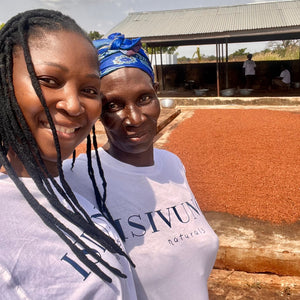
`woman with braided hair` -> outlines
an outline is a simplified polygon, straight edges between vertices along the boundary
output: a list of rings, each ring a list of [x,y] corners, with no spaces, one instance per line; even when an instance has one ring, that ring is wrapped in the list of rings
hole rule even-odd
[[[104,39],[93,41],[97,48],[100,62],[101,90],[103,94],[101,120],[106,131],[108,142],[102,147],[92,152],[92,159],[83,154],[78,156],[72,170],[72,160],[66,160],[64,164],[65,176],[75,182],[74,190],[83,195],[95,205],[102,205],[94,196],[94,188],[87,180],[88,176],[84,170],[87,162],[95,164],[99,153],[107,184],[107,206],[123,239],[126,250],[137,266],[133,271],[138,300],[173,300],[177,299],[208,300],[207,281],[215,261],[218,248],[218,238],[205,219],[189,186],[185,173],[185,168],[178,157],[168,151],[154,148],[153,141],[157,131],[157,122],[160,112],[160,104],[156,93],[158,86],[154,81],[154,76],[150,61],[141,46],[140,38],[131,40],[125,38],[123,34],[115,33]],[[100,192],[102,180],[97,173],[97,180]]]
[[[19,14],[9,20],[0,32],[0,142],[0,189],[1,193],[0,208],[0,294],[2,299],[137,299],[131,273],[131,261],[124,251],[123,245],[116,231],[107,220],[111,218],[105,206],[104,200],[100,211],[84,198],[71,190],[62,170],[62,161],[70,156],[78,144],[87,137],[87,153],[91,148],[91,140],[89,134],[101,111],[100,78],[96,50],[84,31],[69,17],[53,10],[31,10]],[[93,177],[91,168],[88,173]]]

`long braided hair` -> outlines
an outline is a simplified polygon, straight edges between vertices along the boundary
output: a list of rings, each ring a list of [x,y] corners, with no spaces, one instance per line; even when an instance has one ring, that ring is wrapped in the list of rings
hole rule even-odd
[[[0,123],[0,167],[4,167],[9,176],[23,195],[27,202],[49,228],[53,230],[71,249],[76,256],[93,272],[105,281],[112,282],[111,278],[86,256],[89,254],[114,274],[120,277],[126,277],[122,272],[111,266],[104,260],[78,236],[61,222],[49,211],[39,203],[22,182],[8,160],[7,154],[10,148],[16,154],[40,191],[61,216],[82,230],[93,239],[112,253],[124,255],[133,266],[133,263],[112,238],[103,233],[94,223],[90,217],[80,205],[65,179],[63,174],[60,147],[55,127],[35,73],[28,45],[29,36],[36,37],[47,32],[68,31],[79,33],[90,41],[87,35],[76,23],[73,19],[59,12],[51,10],[37,9],[21,13],[10,19],[0,31]],[[14,93],[13,76],[13,51],[16,46],[22,47],[33,87],[43,106],[52,131],[57,153],[57,162],[60,184],[56,181],[46,168],[37,144],[25,120]],[[58,195],[67,201],[71,209],[67,209],[59,200]]]

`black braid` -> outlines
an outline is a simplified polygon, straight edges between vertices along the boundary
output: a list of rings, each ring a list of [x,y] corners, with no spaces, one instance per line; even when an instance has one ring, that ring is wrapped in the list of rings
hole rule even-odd
[[[97,164],[98,169],[100,177],[102,180],[103,192],[103,196],[101,196],[94,174],[94,170],[92,165],[91,152],[91,141],[90,134],[87,138],[87,149],[86,151],[87,157],[88,173],[92,182],[94,190],[96,201],[98,208],[101,212],[110,222],[114,227],[123,241],[125,240],[124,234],[121,232],[117,226],[115,226],[115,223],[106,205],[106,193],[107,183],[105,178],[104,173],[98,151],[96,150],[95,152]],[[94,125],[92,129],[93,137],[93,145],[94,149],[98,149],[97,140],[95,129]],[[73,156],[72,167],[73,168],[75,162],[75,158]]]
[[[76,148],[73,152],[72,157],[72,162],[71,169],[73,169],[75,163],[76,155]]]
[[[102,202],[103,202],[102,206],[104,214],[106,215],[108,219],[114,223],[113,219],[106,205],[107,186],[107,183],[105,178],[104,173],[98,151],[95,151],[97,164],[99,172],[99,174],[102,180],[103,192]],[[97,140],[95,129],[95,127],[94,125],[92,129],[93,135],[93,145],[94,149],[98,149]]]
[[[84,31],[70,18],[56,11],[39,9],[25,12],[17,15],[9,20],[0,32],[0,119],[1,123],[0,130],[0,166],[4,167],[7,173],[21,192],[26,200],[47,226],[57,233],[64,242],[71,248],[74,253],[88,268],[102,279],[110,282],[111,278],[102,271],[83,253],[82,248],[104,266],[117,276],[124,277],[125,275],[111,266],[82,241],[83,240],[70,230],[36,200],[17,175],[7,158],[7,153],[10,148],[14,151],[41,192],[60,215],[81,229],[88,235],[112,253],[117,253],[126,257],[133,266],[133,263],[112,238],[108,236],[98,229],[85,211],[80,205],[65,179],[63,174],[60,147],[55,127],[35,73],[31,58],[28,42],[29,37],[41,37],[47,32],[65,30],[78,33],[85,37],[92,44]],[[43,106],[52,131],[57,153],[57,165],[61,186],[48,171],[43,161],[37,144],[26,122],[15,96],[13,82],[13,52],[16,46],[22,47],[26,63],[33,87]],[[57,194],[61,195],[72,208],[68,210],[59,200]],[[106,206],[102,211],[107,215]]]

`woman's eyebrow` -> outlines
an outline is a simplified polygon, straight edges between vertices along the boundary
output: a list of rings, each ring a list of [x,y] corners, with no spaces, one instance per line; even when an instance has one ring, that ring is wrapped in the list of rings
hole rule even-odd
[[[60,64],[53,62],[44,61],[42,62],[37,63],[34,65],[46,65],[55,67],[59,68],[64,71],[66,72],[70,70],[66,67]]]
[[[46,65],[59,68],[60,69],[65,72],[69,72],[70,71],[69,68],[66,67],[58,63],[45,61],[37,64],[35,65]],[[90,73],[85,76],[88,77],[95,78],[100,80],[100,76],[98,72],[96,70],[95,73]]]

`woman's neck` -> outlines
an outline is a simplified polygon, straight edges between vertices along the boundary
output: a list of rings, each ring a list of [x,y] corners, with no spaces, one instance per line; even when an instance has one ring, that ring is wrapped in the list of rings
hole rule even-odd
[[[11,166],[14,170],[16,173],[18,177],[31,177],[28,173],[25,167],[17,155],[11,150],[10,149],[7,155],[8,161],[10,162]],[[58,171],[56,162],[51,163],[51,164],[46,165],[46,167],[49,173],[54,177],[58,176]],[[7,174],[7,172],[4,166],[3,165],[0,169],[0,172],[3,173]]]
[[[145,167],[154,165],[154,161],[153,146],[151,147],[147,150],[143,152],[139,153],[132,153],[124,152],[116,147],[112,147],[109,143],[106,143],[102,148],[113,157],[118,160],[127,164],[129,164],[138,167]]]

